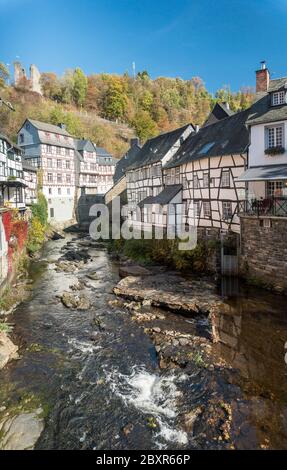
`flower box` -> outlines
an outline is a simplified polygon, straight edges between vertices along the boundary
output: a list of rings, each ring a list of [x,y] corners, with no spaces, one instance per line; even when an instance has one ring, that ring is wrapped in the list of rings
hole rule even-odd
[[[283,154],[285,152],[285,148],[281,146],[275,146],[277,147],[272,147],[265,150],[265,154],[271,156]]]

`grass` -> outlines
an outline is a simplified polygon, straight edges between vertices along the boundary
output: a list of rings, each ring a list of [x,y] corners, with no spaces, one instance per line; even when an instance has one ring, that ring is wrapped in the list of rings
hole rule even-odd
[[[13,331],[13,326],[9,324],[4,322],[0,322],[0,332],[4,333],[8,335]]]

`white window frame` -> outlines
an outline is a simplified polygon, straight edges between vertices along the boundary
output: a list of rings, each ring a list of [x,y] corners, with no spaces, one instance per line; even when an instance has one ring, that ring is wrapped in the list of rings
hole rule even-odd
[[[268,149],[280,146],[284,147],[284,140],[285,142],[284,133],[284,124],[278,124],[280,125],[266,126],[265,129],[265,148]],[[280,139],[279,137],[280,134]]]
[[[230,188],[230,182],[231,180],[230,176],[230,170],[228,169],[224,169],[226,170],[222,170],[221,183],[221,187],[224,188]]]
[[[278,106],[284,104],[286,104],[286,92],[284,91],[279,91],[272,93],[272,106]]]
[[[232,213],[232,201],[222,201],[222,215],[224,220],[229,220],[231,219],[233,214]]]

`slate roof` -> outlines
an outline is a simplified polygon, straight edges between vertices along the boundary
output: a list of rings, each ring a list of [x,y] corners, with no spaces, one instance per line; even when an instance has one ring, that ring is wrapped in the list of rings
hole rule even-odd
[[[191,124],[188,124],[184,126],[173,131],[168,132],[148,140],[142,148],[138,153],[136,159],[132,164],[127,167],[127,170],[135,169],[138,168],[161,161],[162,159],[173,145],[177,142],[183,133]]]
[[[230,116],[215,123],[202,128],[196,133],[192,133],[186,140],[171,160],[165,166],[165,168],[171,168],[191,161],[213,156],[218,156],[234,154],[240,154],[245,152],[249,144],[249,133],[246,124],[247,119],[251,110],[249,109]]]
[[[203,126],[204,127],[214,123],[218,121],[234,114],[234,112],[228,108],[226,103],[219,103],[219,102],[215,104],[215,105],[209,116]]]
[[[111,157],[111,155],[107,150],[102,147],[100,147],[95,144],[94,144],[96,151],[96,152],[98,156]]]
[[[141,149],[140,145],[134,144],[136,145],[132,145],[128,151],[121,159],[117,161],[115,170],[114,179],[114,183],[115,183],[121,179],[125,173],[125,171],[128,166],[133,164],[136,160],[138,154]]]
[[[267,93],[257,94],[257,101],[253,104],[248,121],[248,125],[259,124],[263,123],[274,122],[283,120],[287,120],[287,105],[285,104],[277,106],[271,106],[271,96]]]
[[[95,148],[93,144],[90,140],[82,139],[75,139],[75,145],[76,149],[80,152],[84,151],[91,152],[95,152]]]
[[[11,147],[16,150],[20,152],[22,152],[22,150],[18,145],[14,143],[4,134],[0,131],[0,139],[5,140],[10,146]]]
[[[169,203],[182,189],[182,185],[180,184],[176,184],[178,185],[169,185],[164,188],[163,191],[156,196],[150,196],[146,198],[137,205],[140,207],[142,207],[147,204],[156,204],[165,205]]]
[[[269,93],[272,92],[281,90],[285,88],[286,88],[287,81],[287,77],[282,77],[282,78],[270,80],[268,90]]]
[[[46,123],[41,122],[36,120],[28,119],[29,122],[35,127],[39,130],[41,131],[53,133],[69,137],[71,137],[71,136],[66,129],[63,129],[60,127],[52,124]]]

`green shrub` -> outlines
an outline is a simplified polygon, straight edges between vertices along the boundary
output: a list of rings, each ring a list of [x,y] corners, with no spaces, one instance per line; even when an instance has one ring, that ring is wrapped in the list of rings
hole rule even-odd
[[[38,196],[38,202],[34,204],[32,204],[31,209],[33,217],[37,218],[44,227],[46,227],[48,220],[48,204],[46,199],[44,195],[41,191],[39,191]]]

